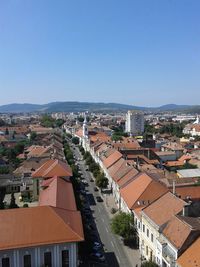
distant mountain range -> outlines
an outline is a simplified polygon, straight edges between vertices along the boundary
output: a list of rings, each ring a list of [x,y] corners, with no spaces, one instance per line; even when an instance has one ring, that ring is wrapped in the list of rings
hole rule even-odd
[[[169,104],[158,107],[142,107],[123,104],[111,103],[100,103],[80,102],[76,102],[69,101],[65,102],[54,102],[46,104],[31,104],[27,103],[21,104],[16,103],[5,105],[0,106],[0,113],[17,113],[40,112],[81,112],[85,111],[96,112],[102,112],[123,111],[132,110],[132,109],[136,110],[140,110],[152,112],[161,112],[168,111],[192,113],[200,113],[200,105],[195,106],[189,105],[183,105]]]

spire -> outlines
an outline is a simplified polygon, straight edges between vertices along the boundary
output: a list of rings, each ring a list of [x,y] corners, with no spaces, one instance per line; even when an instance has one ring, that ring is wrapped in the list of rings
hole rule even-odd
[[[84,113],[84,124],[87,124],[87,120],[86,113]]]
[[[86,113],[84,113],[84,117],[83,128],[83,137],[86,138],[88,137],[88,131],[87,122]]]
[[[197,117],[194,123],[192,124],[200,124],[199,114],[198,116],[197,114]]]

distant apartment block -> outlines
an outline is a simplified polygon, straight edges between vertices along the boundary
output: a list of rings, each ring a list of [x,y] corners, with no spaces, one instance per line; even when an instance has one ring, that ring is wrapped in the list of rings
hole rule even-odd
[[[126,124],[125,131],[131,135],[137,136],[135,135],[141,135],[144,131],[144,114],[142,112],[138,111],[128,111],[126,115]]]

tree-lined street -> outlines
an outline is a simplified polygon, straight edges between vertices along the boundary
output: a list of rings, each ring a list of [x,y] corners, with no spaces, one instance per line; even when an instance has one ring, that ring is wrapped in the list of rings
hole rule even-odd
[[[94,220],[98,230],[99,237],[103,245],[105,253],[106,261],[104,265],[108,266],[119,267],[117,266],[124,267],[135,267],[136,263],[130,262],[124,250],[123,243],[120,239],[111,232],[109,212],[106,208],[105,203],[99,202],[96,201],[96,197],[102,194],[98,191],[94,191],[95,183],[90,181],[94,178],[89,171],[86,171],[87,167],[85,164],[84,160],[80,160],[82,156],[79,151],[79,150],[76,146],[72,146],[72,150],[73,152],[81,173],[83,178],[84,177],[88,184],[86,188],[86,196],[88,200],[91,209],[93,213]]]

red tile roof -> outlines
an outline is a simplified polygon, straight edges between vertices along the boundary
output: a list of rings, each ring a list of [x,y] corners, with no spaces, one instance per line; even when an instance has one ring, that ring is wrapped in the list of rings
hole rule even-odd
[[[60,160],[55,159],[51,159],[46,162],[38,169],[32,174],[32,177],[35,178],[49,178],[55,176],[64,177],[68,177],[72,176],[72,172],[71,169],[67,163]]]
[[[180,216],[176,215],[178,216],[173,216],[167,223],[163,231],[163,235],[169,240],[171,244],[177,248],[179,250],[186,246],[186,245],[189,241],[189,235],[191,239],[191,240],[195,240],[195,237],[199,236],[200,232],[200,222],[199,218],[186,217]]]
[[[183,267],[200,267],[200,252],[199,254],[200,248],[200,236],[177,260],[178,266]]]
[[[185,200],[189,198],[193,200],[200,200],[200,187],[198,186],[186,186],[184,187],[176,187],[176,194],[181,197],[181,198]]]
[[[172,194],[171,192],[167,192],[158,199],[154,201],[151,205],[148,206],[144,209],[143,210],[144,215],[148,216],[156,225],[160,226],[164,224],[172,218],[170,217],[172,217],[182,211],[183,208],[186,203],[186,202]]]
[[[103,161],[103,165],[107,168],[111,167],[111,166],[121,158],[122,158],[122,154],[116,150],[114,150],[114,152],[109,156],[105,159]]]
[[[45,182],[45,188],[47,185],[47,188],[41,191],[39,197],[39,204],[40,206],[44,206],[48,205],[51,206],[65,209],[70,210],[76,210],[76,204],[73,189],[73,187],[70,181],[67,181],[59,177],[55,177],[42,181]]]
[[[54,244],[74,242],[78,242],[83,241],[84,238],[80,213],[77,211],[71,211],[63,209],[47,206],[42,206],[36,207],[2,210],[0,213],[0,250],[5,250],[17,248],[25,248],[33,246],[38,246],[50,244]]]
[[[152,202],[153,201],[158,198],[166,192],[169,190],[165,187],[165,186],[151,178],[150,176],[144,173],[141,173],[134,178],[129,182],[128,183],[123,185],[120,190],[120,193],[122,197],[126,203],[129,209],[132,209],[137,208],[140,206],[145,206]]]

